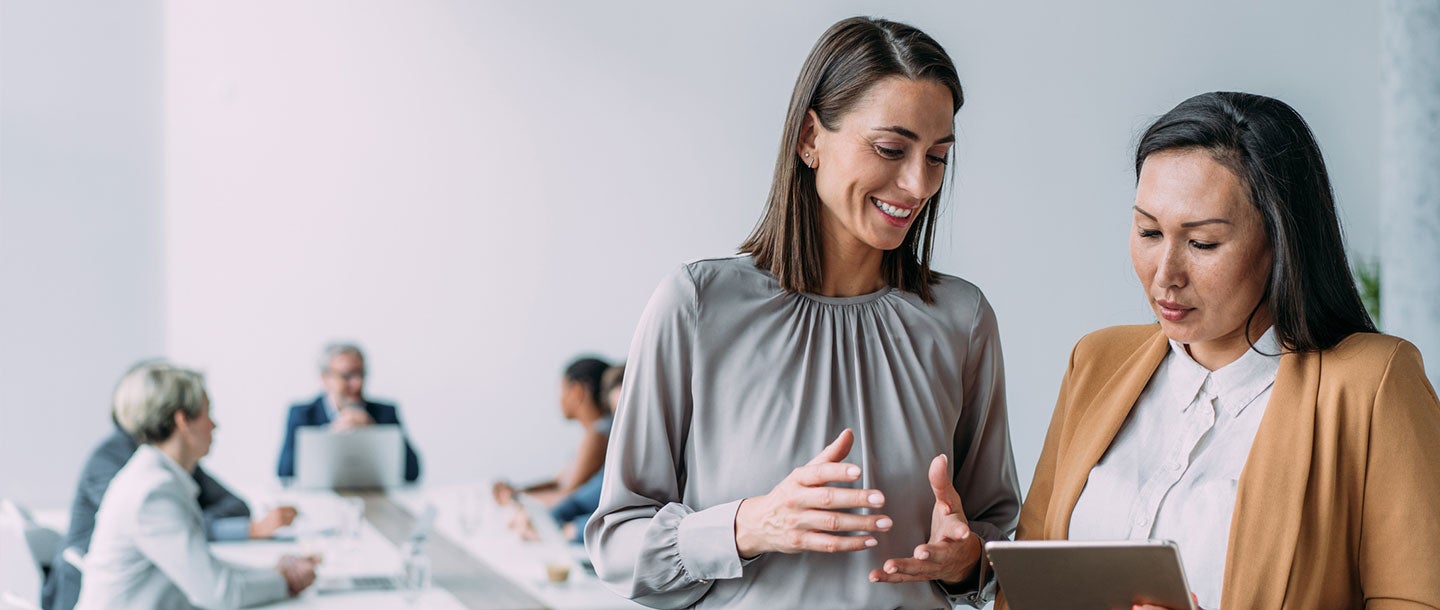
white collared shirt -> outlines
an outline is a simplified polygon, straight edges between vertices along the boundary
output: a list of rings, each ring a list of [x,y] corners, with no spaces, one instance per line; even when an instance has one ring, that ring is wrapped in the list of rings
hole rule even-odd
[[[219,560],[210,552],[197,499],[199,487],[191,474],[155,446],[142,444],[111,482],[100,504],[76,610],[229,609],[284,599],[289,595],[286,581],[276,569],[242,567]]]
[[[1272,328],[1237,360],[1213,372],[1193,361],[1183,345],[1175,341],[1103,457],[1093,469],[1071,516],[1069,538],[1073,540],[1126,540],[1165,539],[1177,542],[1188,581],[1204,609],[1219,608],[1229,532],[1239,479],[1269,401],[1278,368],[1280,350]]]

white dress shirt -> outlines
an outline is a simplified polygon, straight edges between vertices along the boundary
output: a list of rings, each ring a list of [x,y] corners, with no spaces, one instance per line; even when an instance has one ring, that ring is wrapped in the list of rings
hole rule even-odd
[[[176,462],[152,445],[141,445],[109,485],[98,511],[76,610],[108,610],[135,609],[154,610],[225,609],[243,607],[287,598],[288,585],[277,570],[233,566],[214,557],[209,550],[197,497],[199,488],[192,477]]]
[[[1229,532],[1238,482],[1269,400],[1278,367],[1280,350],[1271,327],[1241,358],[1213,372],[1193,361],[1183,345],[1171,340],[1171,348],[1102,459],[1093,469],[1071,516],[1069,538],[1073,540],[1128,540],[1163,539],[1177,542],[1186,576],[1202,607],[1209,609],[1219,608]]]

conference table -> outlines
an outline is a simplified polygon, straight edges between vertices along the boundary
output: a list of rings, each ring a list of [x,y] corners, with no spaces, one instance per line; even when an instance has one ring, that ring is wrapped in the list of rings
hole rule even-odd
[[[316,573],[323,578],[377,575],[400,575],[403,571],[402,548],[416,530],[419,516],[433,509],[433,519],[425,546],[430,565],[431,585],[422,589],[329,593],[309,592],[267,608],[422,608],[429,610],[630,610],[641,607],[610,592],[582,564],[583,550],[560,542],[524,541],[507,527],[513,508],[495,506],[486,484],[463,484],[444,486],[414,486],[384,490],[343,492],[285,490],[269,498],[266,504],[290,503],[301,511],[288,541],[217,543],[211,546],[221,558],[248,565],[273,566],[282,554],[320,554],[323,559]],[[357,536],[338,534],[348,502],[363,504],[363,519]],[[551,581],[548,572],[557,568],[569,572],[562,582]]]
[[[357,610],[380,609],[470,610],[631,610],[642,607],[607,590],[584,565],[582,549],[561,543],[522,540],[507,527],[512,509],[495,505],[485,484],[404,487],[387,490],[343,492],[283,489],[243,490],[257,515],[279,504],[295,505],[300,515],[280,540],[217,542],[210,545],[217,557],[241,565],[270,568],[285,554],[321,556],[317,574],[321,579],[403,574],[402,549],[416,529],[418,516],[433,508],[435,518],[425,544],[430,565],[431,584],[423,587],[376,591],[318,592],[315,587],[294,598],[270,604],[264,608]],[[550,580],[547,568],[553,572],[558,567],[568,568],[568,575],[561,583]],[[363,518],[357,526],[347,525],[347,515],[363,505]],[[48,520],[64,531],[60,514]]]

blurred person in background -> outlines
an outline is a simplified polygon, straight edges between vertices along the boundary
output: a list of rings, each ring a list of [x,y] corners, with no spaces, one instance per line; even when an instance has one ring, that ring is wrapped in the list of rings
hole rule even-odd
[[[139,447],[134,430],[122,429],[112,401],[111,418],[116,429],[92,451],[82,470],[72,502],[68,531],[61,549],[54,559],[51,572],[45,581],[42,606],[48,610],[73,610],[81,587],[81,572],[63,558],[63,549],[72,548],[82,557],[89,551],[97,511],[104,495],[112,480]],[[274,508],[259,520],[251,522],[251,513],[246,503],[213,478],[198,463],[193,472],[193,478],[199,490],[198,499],[207,540],[217,541],[270,538],[280,528],[290,524],[296,516],[296,510],[288,505]],[[125,375],[145,367],[162,364],[148,360],[133,367]]]
[[[200,459],[210,452],[217,423],[211,417],[210,403],[201,374],[165,363],[150,363],[134,369],[121,380],[115,392],[115,418],[123,429],[132,430],[141,444],[111,482],[97,511],[89,553],[84,560],[84,579],[76,609],[84,610],[204,608],[214,610],[251,606],[279,600],[301,592],[314,581],[314,560],[284,555],[274,568],[252,568],[228,564],[211,553],[197,496],[201,492],[194,475]]]
[[[367,400],[363,391],[367,373],[364,354],[356,344],[335,342],[324,347],[319,358],[319,370],[324,390],[310,402],[291,406],[288,414],[285,433],[277,469],[278,476],[285,480],[293,477],[295,472],[295,445],[298,429],[305,426],[326,427],[338,432],[379,424],[401,425],[396,405]],[[414,483],[420,476],[419,458],[406,436],[405,441],[405,460],[404,479]]]
[[[555,479],[537,483],[519,490],[532,495],[549,506],[572,493],[603,468],[613,417],[611,411],[604,406],[604,393],[602,387],[602,378],[610,367],[606,361],[593,357],[579,357],[568,364],[562,374],[559,404],[562,416],[567,420],[576,421],[582,426],[583,432],[572,463],[566,466]],[[501,481],[493,485],[495,500],[503,506],[510,503],[516,490],[507,482]]]
[[[574,542],[583,542],[585,524],[598,507],[603,483],[604,468],[601,468],[580,486],[550,507],[550,517],[562,527],[566,537]],[[613,417],[619,404],[624,372],[624,364],[607,368],[602,377],[601,393],[605,410]],[[510,526],[528,540],[538,538],[524,511],[516,510]]]

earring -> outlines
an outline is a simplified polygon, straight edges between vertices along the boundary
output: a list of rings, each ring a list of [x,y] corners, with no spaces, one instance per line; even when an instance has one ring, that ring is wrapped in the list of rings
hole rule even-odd
[[[815,167],[816,163],[810,160],[811,154],[807,152],[803,155],[806,159],[806,166],[813,170]]]

